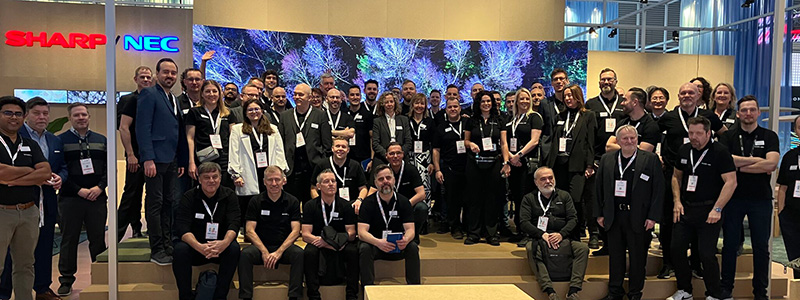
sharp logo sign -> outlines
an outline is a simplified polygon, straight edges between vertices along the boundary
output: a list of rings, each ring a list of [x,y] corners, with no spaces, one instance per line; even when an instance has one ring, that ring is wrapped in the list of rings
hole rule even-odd
[[[67,48],[95,49],[99,46],[107,44],[107,37],[103,34],[66,33],[56,32],[49,34],[46,32],[27,32],[15,30],[10,30],[5,33],[5,44],[16,47],[33,47],[37,46],[45,48],[50,48],[56,46]],[[123,35],[123,50],[130,51],[167,52],[175,53],[179,51],[177,44],[179,38],[175,36],[165,36],[143,35],[139,36],[127,35]],[[116,40],[119,41],[119,35]]]

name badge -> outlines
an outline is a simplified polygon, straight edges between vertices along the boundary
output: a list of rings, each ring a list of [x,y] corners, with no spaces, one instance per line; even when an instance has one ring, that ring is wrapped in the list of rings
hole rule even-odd
[[[424,130],[428,127],[427,126],[426,124],[420,124],[420,130]]]
[[[208,137],[210,137],[211,144],[213,148],[217,149],[221,149],[223,148],[221,138],[222,137],[218,134],[212,134]]]
[[[696,175],[689,175],[688,181],[687,184],[687,191],[691,192],[695,192],[696,190],[698,180],[698,176]]]
[[[256,152],[256,160],[257,168],[264,168],[268,166],[268,162],[267,155],[265,152]]]
[[[650,176],[649,178],[649,176],[645,174],[641,174],[640,177],[641,179],[645,181],[649,181]]]
[[[319,127],[319,125],[315,123],[312,123],[310,124],[311,128],[316,129],[320,128]]]
[[[200,213],[196,213],[195,216],[196,219],[204,219],[204,214]]]
[[[261,210],[261,215],[264,216],[270,216],[270,210]]]
[[[350,200],[349,189],[350,188],[344,187],[340,188],[338,188],[339,196],[344,199],[346,200]]]
[[[80,162],[82,173],[84,175],[94,174],[95,172],[93,166],[93,164],[91,158],[84,158],[86,159],[81,159]]]
[[[206,240],[216,240],[218,236],[219,223],[214,223],[208,222],[210,223],[207,223],[205,235]]]
[[[466,153],[465,142],[462,140],[458,140],[460,141],[456,141],[456,145],[457,153],[460,154]]]
[[[482,138],[482,149],[485,151],[489,151],[493,150],[493,147],[491,138]]]
[[[792,171],[798,170],[798,166],[796,165],[791,165],[790,167],[789,165],[789,170]]]
[[[398,214],[399,213],[395,210],[393,210],[389,212],[389,216],[392,217],[396,217]]]
[[[564,125],[565,122],[563,121],[559,121],[558,120],[557,125]]]
[[[765,145],[765,141],[763,140],[755,140],[754,143],[755,146],[763,146]]]
[[[510,141],[509,145],[511,153],[512,152],[516,152],[517,150],[517,138],[511,138]]]
[[[800,198],[800,180],[796,180],[795,183],[793,193],[793,197],[796,198]]]
[[[601,112],[600,111],[599,116],[604,118],[609,116],[610,115],[606,112]]]
[[[615,185],[614,196],[617,197],[626,197],[627,187],[627,181],[625,180],[615,180]]]
[[[389,230],[383,230],[382,233],[382,239],[387,239],[389,234],[391,234],[391,231]]]
[[[348,140],[349,147],[350,146],[356,146],[356,137],[354,136]]]
[[[336,218],[339,217],[339,212],[332,212],[331,214],[332,218]]]
[[[559,152],[566,152],[567,150],[567,139],[563,137],[561,138],[559,138],[559,142],[558,149]]]
[[[421,141],[414,141],[414,152],[417,153],[422,153],[423,151],[423,142]]]
[[[688,160],[686,159],[681,159],[680,162],[682,164],[687,164],[688,162]]]
[[[183,109],[182,112],[184,115],[188,114],[189,110],[190,109]]]
[[[301,131],[296,134],[296,147],[302,147],[306,145],[304,138]]]
[[[445,128],[444,132],[451,132],[452,130],[452,128],[448,128],[450,127],[446,128]]]
[[[683,144],[688,144],[690,143],[690,139],[688,137],[684,137],[683,140]]]
[[[616,127],[616,119],[614,118],[609,118],[605,119],[605,132],[608,133],[613,133]]]
[[[362,117],[360,114],[356,114],[354,117],[354,120],[358,120],[363,118]]]
[[[544,216],[540,216],[539,218],[538,216],[537,227],[537,228],[543,231],[546,231],[549,219],[549,218]]]
[[[396,126],[396,130],[401,130],[404,128],[401,126]]]
[[[26,152],[30,152],[31,150],[32,149],[28,146],[21,146],[20,149],[20,151]],[[54,151],[55,153],[59,153],[61,151],[56,151],[58,150]]]

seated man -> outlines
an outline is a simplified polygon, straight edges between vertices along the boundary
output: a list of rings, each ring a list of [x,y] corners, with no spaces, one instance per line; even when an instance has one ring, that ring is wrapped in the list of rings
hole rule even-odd
[[[302,299],[303,284],[303,250],[298,246],[294,244],[300,234],[301,221],[300,205],[299,200],[293,195],[283,192],[282,188],[286,183],[286,178],[282,170],[275,165],[265,168],[264,181],[267,191],[255,196],[250,200],[246,216],[246,237],[250,239],[252,245],[242,250],[242,254],[239,261],[240,299],[253,299],[253,265],[262,265],[268,269],[277,269],[278,263],[291,264],[288,295],[290,299]]]
[[[396,260],[405,259],[405,276],[408,284],[420,284],[420,263],[418,246],[413,240],[415,234],[414,227],[413,210],[408,199],[402,195],[394,193],[395,182],[394,174],[388,165],[381,165],[375,169],[375,184],[380,190],[373,196],[369,196],[362,204],[358,220],[358,232],[360,241],[359,250],[361,273],[361,281],[363,286],[374,284],[374,259]],[[402,238],[396,239],[396,243],[386,240],[390,234],[395,235],[402,232]]]
[[[572,252],[572,267],[568,300],[579,300],[577,293],[581,290],[588,260],[589,249],[587,245],[578,241],[566,241],[562,243],[563,237],[569,237],[577,223],[577,213],[569,193],[555,188],[555,181],[552,169],[545,167],[541,167],[534,173],[534,178],[538,191],[527,194],[521,201],[521,229],[533,239],[525,245],[527,252],[530,266],[538,281],[543,292],[547,293],[550,300],[556,300],[560,299],[553,288],[549,273],[554,270],[548,270],[544,260],[543,254],[546,249],[542,249],[539,245],[545,245],[551,249],[556,249],[561,246],[571,246]],[[537,225],[532,224],[536,218]]]
[[[214,263],[220,265],[215,292],[212,299],[227,299],[230,285],[236,270],[240,255],[240,247],[236,240],[237,235],[240,224],[240,213],[237,196],[233,190],[220,186],[222,177],[221,168],[216,162],[204,162],[198,168],[200,186],[186,192],[180,202],[176,217],[175,227],[181,239],[174,244],[174,258],[172,266],[181,300],[196,298],[191,288],[192,276],[192,266]]]
[[[358,299],[358,279],[359,274],[358,261],[358,249],[355,241],[356,229],[356,216],[353,209],[345,199],[337,196],[337,177],[331,169],[324,169],[316,178],[316,185],[321,195],[311,200],[304,205],[302,232],[303,239],[307,244],[304,250],[304,260],[307,292],[308,300],[321,299],[319,291],[320,283],[327,285],[341,284],[342,277],[346,277],[347,284],[346,291],[346,300]],[[320,264],[321,258],[326,263]]]
[[[349,159],[350,147],[347,139],[339,137],[334,137],[332,145],[332,156],[322,164],[316,166],[312,172],[311,193],[312,199],[319,196],[317,185],[317,177],[324,169],[329,169],[334,173],[338,189],[336,196],[344,199],[354,208],[356,213],[358,213],[361,203],[367,196],[367,181],[361,164],[353,159]]]

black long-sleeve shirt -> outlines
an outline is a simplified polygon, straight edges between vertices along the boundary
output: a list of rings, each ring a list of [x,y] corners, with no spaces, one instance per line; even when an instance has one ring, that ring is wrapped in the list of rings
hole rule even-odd
[[[206,224],[210,222],[219,223],[217,240],[223,240],[228,230],[238,232],[241,222],[241,214],[237,196],[233,190],[224,186],[220,186],[216,193],[211,198],[207,197],[200,187],[193,188],[184,194],[179,205],[175,221],[175,225],[179,238],[190,231],[200,243],[205,243],[208,241],[205,237]],[[213,214],[213,220],[205,208],[203,201],[208,205],[208,208]],[[213,210],[216,205],[218,205],[216,211]]]
[[[522,230],[534,238],[540,238],[544,232],[537,227],[538,217],[543,216],[548,216],[547,233],[560,233],[562,237],[569,237],[577,224],[577,213],[572,198],[566,191],[555,189],[548,200],[543,194],[542,197],[542,204],[549,209],[545,212],[543,207],[539,204],[538,197],[538,192],[532,192],[524,196],[521,203],[520,217]]]
[[[64,145],[64,157],[67,167],[68,174],[68,179],[63,182],[59,195],[74,197],[78,197],[78,191],[83,188],[88,188],[99,187],[102,191],[96,200],[105,200],[108,198],[105,191],[107,184],[107,169],[106,165],[107,147],[107,142],[106,137],[101,134],[89,130],[85,137],[81,138],[76,131],[71,129],[59,135]],[[93,171],[93,173],[84,175],[81,162],[82,159],[91,159]]]

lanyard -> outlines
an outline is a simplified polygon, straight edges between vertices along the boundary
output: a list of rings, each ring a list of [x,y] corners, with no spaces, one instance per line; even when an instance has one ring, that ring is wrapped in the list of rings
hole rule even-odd
[[[11,165],[13,166],[16,159],[22,147],[22,141],[20,141],[20,143],[17,148],[17,151],[12,155],[11,151],[9,147],[5,141],[1,136],[0,138],[0,143],[2,143],[6,150],[8,154],[11,159]]]
[[[639,119],[641,120],[635,121],[636,123],[636,125],[634,125],[634,128],[638,129],[639,125],[643,122],[640,122],[643,120]],[[630,119],[629,118],[627,125],[632,125],[630,124],[634,122],[634,121]]]
[[[512,120],[512,137],[516,137],[516,135],[515,133],[518,126],[522,121],[524,117],[528,116],[524,113],[519,116],[519,117]]]
[[[631,166],[635,159],[637,154],[637,152],[635,152],[627,164],[623,169],[622,165],[622,161],[621,159],[622,151],[620,151],[618,157],[618,165],[620,173],[620,178],[623,178],[624,172]]]
[[[347,168],[345,165],[342,176],[339,175],[337,171],[337,169],[334,164],[333,159],[331,156],[330,159],[329,157],[331,167],[333,172],[336,176],[338,180],[340,180],[344,188],[347,172]]]
[[[335,209],[335,207],[336,201],[334,196],[334,200],[331,206],[332,207],[331,211],[331,215],[329,219],[325,211],[325,203],[321,198],[320,200],[322,208],[323,220],[325,222],[325,226],[329,226],[330,222],[334,221],[333,220]]]
[[[412,128],[412,133],[415,133],[416,140],[420,140],[420,137],[422,125],[422,119],[420,122],[416,130],[413,130],[414,121],[412,118],[412,122],[409,122],[412,124],[410,124]]]
[[[403,174],[404,173],[405,161],[402,161],[401,166],[400,173],[398,177],[398,179],[396,183],[396,190],[399,190],[400,185],[402,180]]]
[[[695,164],[693,155],[693,151],[694,150],[690,149],[690,157],[692,169],[692,174],[694,174],[696,173],[696,169],[700,164],[710,148],[705,150],[704,151],[700,157],[696,164]]]
[[[485,138],[486,136],[484,132],[484,124],[487,123],[488,123],[489,120],[487,118],[486,122],[482,122],[479,123],[480,127],[481,135],[482,138]],[[493,134],[494,126],[491,126],[490,133],[488,137],[491,138],[493,137]]]
[[[87,140],[86,139],[88,136],[89,132],[87,130],[87,134],[85,137],[81,137],[81,135],[74,128],[70,128],[70,132],[71,132],[78,137],[79,141],[81,159],[86,158],[91,158],[91,153],[90,146]],[[84,150],[83,146],[85,142],[86,148],[86,153],[84,156]]]
[[[560,114],[560,111],[558,107],[558,99],[556,98],[554,102],[553,100],[553,105],[556,112],[556,114]]]
[[[564,126],[565,132],[565,137],[569,135],[574,128],[580,116],[580,112],[578,112],[576,113],[576,117],[570,127],[570,121],[569,121],[571,114],[572,113],[568,111],[567,117],[565,121],[565,128]]]
[[[216,203],[213,211],[210,210],[208,205],[207,204],[205,200],[202,200],[203,203],[206,210],[209,214],[211,216],[211,220],[213,224],[213,217],[218,207],[219,202]]]
[[[390,117],[387,113],[385,116],[387,120],[387,126],[389,127],[389,131],[390,137],[394,139],[396,136],[396,116],[394,115]]]
[[[554,200],[550,200],[545,208],[541,198],[541,192],[538,192],[538,199],[540,206],[543,210],[543,215],[544,217],[549,209],[549,208],[553,201]],[[555,193],[555,192],[556,191],[552,192]],[[552,194],[551,195],[552,197]]]
[[[294,112],[293,112],[295,123],[296,123],[298,127],[300,132],[302,132],[303,128],[306,123],[306,122],[310,116],[306,116],[301,124],[298,119],[298,115],[296,111]],[[309,114],[310,112],[310,111],[306,113]]]
[[[210,123],[211,123],[214,134],[218,134],[221,122],[221,117],[218,116],[215,121],[215,119],[210,111],[205,107],[204,108],[210,119]]]
[[[386,225],[386,230],[388,230],[389,224],[391,221],[391,213],[388,219],[387,218],[386,213],[385,213],[382,205],[382,201],[383,201],[379,196],[380,193],[375,193],[376,197],[382,217]],[[398,201],[396,200],[392,207],[391,211],[395,211],[396,207]],[[396,193],[395,192],[392,199],[396,199]]]
[[[615,95],[611,109],[609,111],[609,108],[605,102],[604,100],[603,102],[602,96],[600,96],[598,97],[605,110],[608,114],[608,117],[612,117],[612,112],[615,111],[616,108],[618,103],[620,103],[616,100],[618,99],[618,95]]]
[[[739,134],[740,148],[742,156],[752,157],[753,155],[754,150],[755,146],[755,142],[749,154],[746,154],[744,148],[743,139],[742,134]]]
[[[253,137],[258,144],[259,146],[259,150],[262,151],[264,150],[263,141],[264,141],[263,134],[264,133],[259,133],[257,136],[254,131],[253,136]],[[255,132],[255,129],[254,130]]]
[[[337,117],[335,122],[333,122],[332,118],[329,110],[328,114],[326,114],[328,118],[332,125],[332,130],[337,130],[338,126],[341,116],[341,111],[338,112]]]
[[[682,109],[678,108],[678,113],[683,126],[687,133],[688,133],[688,127],[685,118],[683,117],[683,113]],[[697,117],[699,110],[700,109],[695,108],[694,115],[693,117]]]
[[[726,118],[726,114],[728,111],[728,109],[725,109],[720,115],[720,117],[719,115],[720,120],[725,120]]]
[[[462,127],[463,123],[459,120],[459,124],[458,131],[455,129],[451,122],[448,122],[449,127],[458,135],[459,139],[463,138],[462,137]]]

